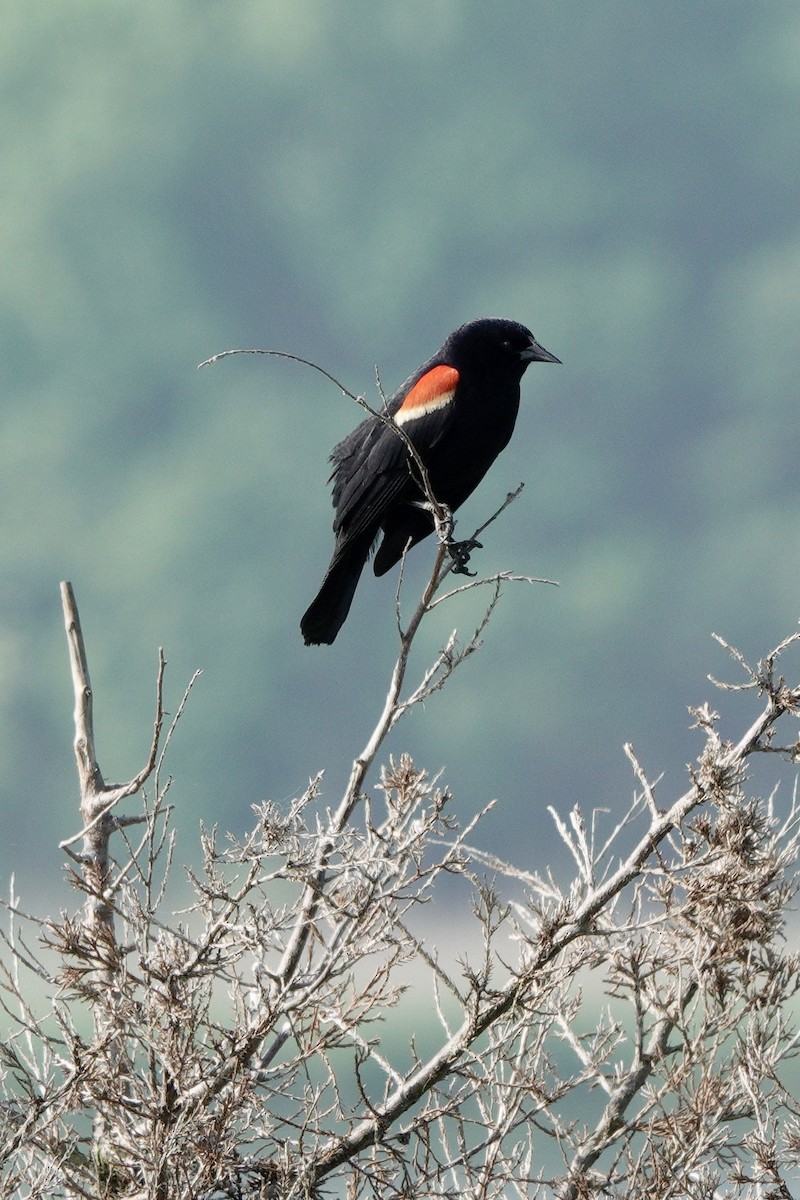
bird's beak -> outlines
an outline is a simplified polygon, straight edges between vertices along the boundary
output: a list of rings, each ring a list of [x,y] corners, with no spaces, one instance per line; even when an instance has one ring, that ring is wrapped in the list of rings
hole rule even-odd
[[[534,339],[532,339],[531,344],[521,352],[520,357],[525,362],[544,362],[560,364],[561,360],[549,352]]]

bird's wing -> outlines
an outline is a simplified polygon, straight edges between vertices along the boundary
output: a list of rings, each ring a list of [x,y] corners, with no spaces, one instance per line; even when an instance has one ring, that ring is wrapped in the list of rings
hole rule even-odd
[[[369,417],[332,450],[333,474],[334,531],[349,540],[371,529],[376,534],[387,511],[403,489],[407,487],[413,472],[404,440],[391,426],[376,417]],[[455,391],[459,376],[455,368],[439,363],[423,367],[388,401],[387,409],[418,450],[424,463],[428,453],[437,445],[452,421]]]

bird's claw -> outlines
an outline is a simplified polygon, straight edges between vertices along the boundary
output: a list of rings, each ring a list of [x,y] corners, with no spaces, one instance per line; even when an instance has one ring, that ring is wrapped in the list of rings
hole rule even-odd
[[[468,570],[467,565],[474,550],[482,548],[482,544],[475,537],[458,542],[450,541],[447,548],[453,563],[452,574],[475,576],[477,572]]]

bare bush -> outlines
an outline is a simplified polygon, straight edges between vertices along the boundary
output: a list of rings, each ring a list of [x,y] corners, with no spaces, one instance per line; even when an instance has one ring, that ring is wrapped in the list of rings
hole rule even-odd
[[[747,761],[766,752],[796,763],[800,744],[781,730],[800,709],[800,692],[777,673],[795,634],[751,670],[732,650],[759,709],[746,733],[728,740],[707,705],[693,714],[705,742],[684,794],[664,801],[628,747],[638,790],[623,816],[573,810],[551,815],[575,865],[570,877],[559,879],[542,864],[505,864],[469,846],[478,815],[460,827],[450,793],[404,755],[365,786],[385,736],[409,707],[428,698],[476,647],[506,576],[470,581],[455,590],[489,586],[491,601],[472,639],[450,639],[416,686],[406,687],[409,649],[424,615],[441,602],[450,567],[440,547],[431,581],[405,630],[385,705],[336,809],[323,807],[316,778],[290,806],[260,805],[251,831],[239,840],[202,830],[202,868],[187,873],[192,898],[174,913],[182,879],[176,872],[164,756],[184,706],[166,729],[160,658],[152,751],[144,770],[123,786],[105,784],[95,754],[88,669],[72,591],[62,587],[75,693],[75,745],[81,789],[81,831],[65,845],[85,900],[81,913],[44,921],[25,916],[12,893],[2,972],[3,1005],[12,1029],[2,1048],[4,1098],[0,1110],[4,1195],[24,1197],[350,1197],[649,1197],[791,1196],[789,1182],[800,1158],[800,1114],[785,1073],[798,1048],[791,1015],[800,975],[785,940],[787,913],[797,887],[798,800],[758,799],[748,793]],[[450,875],[472,889],[474,937],[455,968],[430,935],[430,911]],[[118,806],[138,794],[142,811],[121,817]]]

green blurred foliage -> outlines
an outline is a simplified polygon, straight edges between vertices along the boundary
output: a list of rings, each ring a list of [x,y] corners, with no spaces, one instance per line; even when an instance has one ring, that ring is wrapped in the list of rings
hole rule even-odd
[[[303,648],[296,623],[319,582],[330,548],[326,452],[360,415],[319,376],[280,360],[239,357],[196,372],[198,362],[226,346],[272,346],[314,359],[354,389],[373,395],[375,365],[391,389],[463,319],[507,315],[528,323],[565,366],[529,370],[517,437],[462,515],[462,530],[476,525],[521,478],[527,490],[489,535],[479,565],[550,576],[562,586],[509,591],[478,655],[440,698],[400,727],[391,744],[446,775],[468,812],[493,794],[503,801],[483,840],[541,866],[548,855],[544,803],[622,806],[633,787],[620,745],[631,738],[649,769],[675,775],[694,750],[684,706],[707,698],[706,670],[728,670],[707,636],[715,628],[755,655],[792,630],[798,617],[797,341],[800,234],[796,202],[796,127],[800,15],[794,3],[554,4],[517,0],[494,6],[463,0],[330,4],[317,0],[149,0],[38,6],[14,0],[3,9],[0,369],[2,373],[0,639],[4,833],[1,866],[57,890],[58,840],[77,828],[69,679],[56,585],[72,578],[84,623],[95,690],[100,759],[108,778],[129,777],[143,762],[150,727],[156,646],[166,646],[171,708],[195,667],[204,669],[171,758],[185,855],[192,857],[197,817],[241,830],[255,800],[288,797],[324,766],[331,800],[379,708],[394,650],[392,580],[365,579],[347,626],[332,650]],[[474,597],[439,613],[425,632],[418,667],[456,623],[468,632],[480,616]],[[409,602],[425,577],[432,551],[418,548],[408,567]]]

